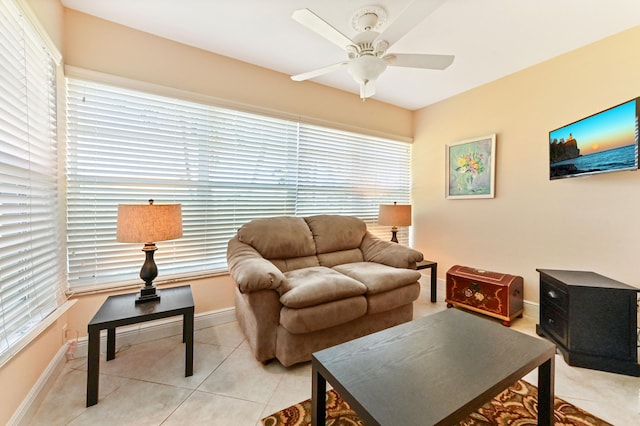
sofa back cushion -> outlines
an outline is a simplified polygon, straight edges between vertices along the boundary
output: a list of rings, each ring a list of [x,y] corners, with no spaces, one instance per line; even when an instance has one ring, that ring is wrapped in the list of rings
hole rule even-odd
[[[319,255],[326,253],[345,251],[359,248],[367,231],[366,224],[361,219],[349,216],[331,215],[317,215],[304,218],[315,240],[316,252]]]
[[[263,257],[270,260],[295,258],[311,256],[315,256],[316,249],[312,233],[304,219],[289,216],[274,217],[254,220],[243,225],[237,232],[238,239],[242,242],[250,245],[256,249]]]

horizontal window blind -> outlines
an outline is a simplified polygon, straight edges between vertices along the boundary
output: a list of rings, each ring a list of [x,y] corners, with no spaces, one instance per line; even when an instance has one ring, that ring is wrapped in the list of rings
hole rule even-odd
[[[183,212],[183,238],[160,242],[155,257],[159,270],[159,280],[187,274],[226,270],[226,244],[241,225],[253,219],[278,215],[301,215],[328,213],[350,214],[375,222],[379,202],[408,202],[410,187],[409,180],[410,148],[409,144],[305,125],[292,121],[201,104],[73,78],[67,78],[67,220],[69,284],[72,288],[135,281],[143,259],[140,245],[119,243],[115,241],[117,207],[118,203],[145,203],[149,198],[158,203],[181,203]],[[398,171],[385,175],[384,169],[397,166]]]
[[[379,204],[410,204],[410,180],[411,144],[372,137],[309,125],[300,124],[298,193],[296,213],[301,216],[316,214],[337,214],[357,216],[366,221],[371,232],[385,239],[390,239],[390,227],[381,227],[376,224],[378,215]],[[409,231],[405,228],[399,228],[398,240],[407,245]]]
[[[12,348],[58,306],[64,302],[65,277],[64,272],[63,234],[59,228],[57,142],[56,119],[56,63],[19,9],[10,0],[0,0],[0,241],[0,362],[13,355]]]

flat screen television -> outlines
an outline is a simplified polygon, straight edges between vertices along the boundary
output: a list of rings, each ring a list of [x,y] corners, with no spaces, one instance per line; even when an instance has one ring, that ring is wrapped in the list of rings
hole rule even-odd
[[[638,120],[640,104],[640,98],[636,98],[549,132],[550,176],[551,180],[625,170],[638,170]]]

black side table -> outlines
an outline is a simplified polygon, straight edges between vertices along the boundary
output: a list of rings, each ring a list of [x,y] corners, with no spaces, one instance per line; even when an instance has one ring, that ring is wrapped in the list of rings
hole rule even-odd
[[[417,270],[428,269],[432,270],[430,275],[431,281],[431,292],[430,301],[434,303],[436,302],[437,288],[437,262],[426,260],[417,263]]]
[[[100,330],[107,329],[107,362],[115,358],[115,331],[116,327],[134,324],[183,314],[183,341],[186,345],[185,350],[185,377],[193,376],[194,304],[190,285],[161,289],[161,297],[160,301],[135,304],[137,293],[112,296],[108,297],[88,325],[88,357],[87,380],[87,407],[97,404],[98,400],[99,378]]]

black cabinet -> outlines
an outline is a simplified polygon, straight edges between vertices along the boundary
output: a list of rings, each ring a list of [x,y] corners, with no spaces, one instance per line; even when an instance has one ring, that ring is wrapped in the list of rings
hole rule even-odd
[[[592,272],[559,270],[537,269],[540,274],[540,322],[536,328],[537,333],[554,341],[569,365],[594,369],[640,377],[640,366],[638,362],[638,300],[637,295],[640,289],[619,282]]]

